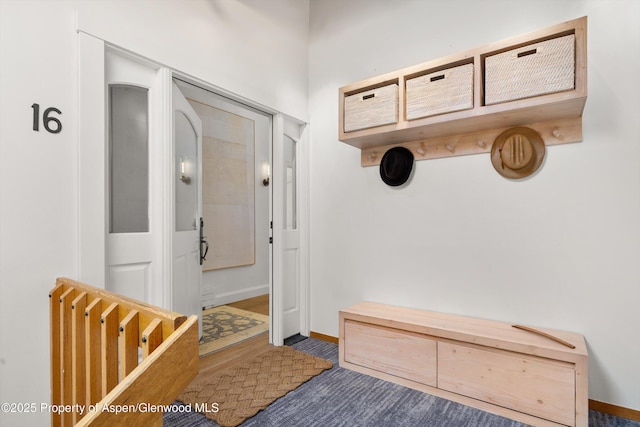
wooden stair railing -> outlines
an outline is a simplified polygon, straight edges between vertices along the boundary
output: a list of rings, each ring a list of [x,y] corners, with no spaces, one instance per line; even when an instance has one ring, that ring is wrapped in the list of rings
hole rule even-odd
[[[198,316],[189,317],[66,278],[57,278],[55,287],[50,293],[51,385],[51,426],[108,426],[119,425],[162,426],[163,405],[169,405],[197,374],[199,369],[198,348]]]

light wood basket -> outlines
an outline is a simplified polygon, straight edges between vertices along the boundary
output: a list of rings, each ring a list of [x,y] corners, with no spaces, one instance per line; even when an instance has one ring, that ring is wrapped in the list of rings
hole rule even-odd
[[[458,66],[406,80],[406,119],[411,120],[451,112],[473,108],[473,63]]]
[[[347,96],[344,98],[344,131],[347,132],[390,124],[394,124],[398,122],[398,84],[395,83]]]
[[[489,105],[551,93],[575,89],[575,34],[571,34],[535,43],[494,55],[485,57],[485,105]]]

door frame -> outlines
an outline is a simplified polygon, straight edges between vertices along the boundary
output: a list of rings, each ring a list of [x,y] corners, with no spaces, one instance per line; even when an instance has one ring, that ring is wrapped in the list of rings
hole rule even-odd
[[[105,48],[114,49],[158,68],[162,85],[163,108],[171,108],[168,102],[172,80],[174,76],[268,114],[272,115],[272,179],[271,190],[272,204],[271,221],[275,216],[273,210],[282,199],[282,189],[272,184],[283,178],[277,176],[278,152],[273,153],[276,145],[281,147],[285,127],[296,126],[300,127],[300,153],[299,184],[299,207],[298,218],[301,236],[300,278],[301,312],[301,334],[308,336],[309,332],[309,174],[309,153],[308,130],[306,124],[282,114],[274,109],[264,106],[166,66],[157,64],[118,46],[78,29],[79,84],[78,95],[79,110],[78,119],[79,150],[78,155],[78,194],[79,202],[78,222],[78,268],[80,280],[102,288],[106,287],[106,218],[107,196],[105,181],[107,164],[105,93]],[[276,345],[283,345],[281,304],[282,299],[281,270],[277,271],[282,259],[271,244],[270,253],[271,272],[269,280],[271,306],[270,327],[270,342]],[[163,235],[159,240],[166,262],[162,274],[161,301],[152,296],[152,303],[166,307],[170,306],[170,295],[171,267],[167,265],[171,259],[171,238]],[[163,145],[165,173],[171,170],[169,146],[171,141],[169,132],[170,124],[161,122],[162,135],[159,139]],[[281,239],[279,228],[274,226],[271,231],[275,243]],[[169,184],[164,188],[165,206],[171,202]],[[166,231],[169,219],[164,216],[163,223]]]
[[[255,208],[251,214],[253,217],[255,249],[256,258],[253,264],[205,272],[202,299],[204,308],[219,305],[271,292],[271,282],[272,266],[269,239],[271,237],[270,224],[272,213],[271,187],[264,185],[262,178],[265,162],[271,163],[273,139],[273,115],[226,96],[221,96],[217,91],[208,89],[199,84],[175,75],[174,79],[185,96],[194,101],[228,113],[232,116],[245,117],[254,123],[253,161],[251,175],[254,182],[253,195]],[[205,219],[205,235],[216,245],[215,224],[207,224],[213,218],[208,215]],[[231,284],[238,280],[245,280],[241,277],[246,275],[250,282],[238,282],[243,284],[235,289]],[[213,123],[203,117],[204,129]]]
[[[106,235],[108,231],[106,217],[107,199],[108,195],[106,186],[107,166],[106,116],[105,69],[105,41],[79,31],[79,104],[78,131],[79,137],[78,170],[78,184],[79,210],[78,214],[79,252],[79,280],[101,288],[106,288]]]

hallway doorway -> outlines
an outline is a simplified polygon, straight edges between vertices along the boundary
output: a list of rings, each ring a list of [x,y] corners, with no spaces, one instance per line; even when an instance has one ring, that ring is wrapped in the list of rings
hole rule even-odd
[[[203,221],[203,236],[209,245],[202,267],[203,273],[201,303],[203,314],[203,334],[200,347],[201,355],[269,331],[271,260],[270,238],[271,210],[270,165],[272,117],[268,114],[224,97],[190,82],[174,77],[176,83],[202,122],[203,134],[202,179]]]
[[[254,128],[256,136],[263,135],[266,141],[255,141],[253,167],[246,180],[252,179],[254,202],[263,202],[267,210],[253,215],[254,251],[255,259],[235,264],[231,261],[203,272],[200,308],[229,304],[259,296],[269,295],[269,334],[267,342],[282,346],[284,340],[283,319],[290,307],[299,307],[298,330],[303,334],[309,334],[308,247],[308,167],[309,145],[306,123],[269,108],[238,97],[220,88],[185,75],[83,32],[79,32],[80,58],[79,66],[80,136],[83,143],[78,154],[79,170],[79,279],[105,289],[115,285],[108,278],[107,250],[108,196],[106,161],[107,105],[105,94],[105,71],[110,51],[127,58],[151,70],[149,85],[142,85],[149,88],[149,127],[155,151],[149,157],[149,182],[157,189],[149,198],[148,203],[158,203],[162,214],[154,216],[150,227],[159,227],[160,233],[154,239],[153,258],[146,269],[140,268],[128,276],[123,275],[129,270],[121,268],[123,280],[115,284],[125,284],[124,278],[135,277],[143,286],[119,286],[130,294],[135,288],[138,298],[155,305],[172,309],[173,271],[171,259],[171,231],[173,226],[172,181],[176,167],[171,144],[171,106],[166,103],[170,98],[172,81],[180,87],[180,91],[195,100],[193,95],[186,93],[188,88],[227,103],[232,108],[241,108],[256,116]],[[284,244],[285,216],[292,211],[285,209],[285,193],[288,188],[283,144],[284,134],[294,138],[300,155],[296,161],[296,173],[299,179],[295,185],[296,197],[286,200],[295,200],[299,234],[298,255],[285,257],[289,247]],[[212,227],[217,221],[211,221],[210,228],[204,223],[203,237],[207,238],[211,247],[205,258],[213,259],[212,241],[219,236]],[[291,276],[295,275],[296,292],[287,295],[283,285]],[[231,272],[251,271],[243,282],[231,280]],[[230,245],[227,240],[221,239],[224,248]],[[227,109],[231,115],[243,116]],[[243,283],[248,285],[243,287],[234,284]],[[248,207],[244,213],[253,212]],[[298,264],[294,269],[291,262]]]
[[[204,333],[200,341],[199,354],[201,358],[258,337],[262,336],[267,341],[269,336],[270,304],[269,293],[259,296],[203,310],[203,319]]]

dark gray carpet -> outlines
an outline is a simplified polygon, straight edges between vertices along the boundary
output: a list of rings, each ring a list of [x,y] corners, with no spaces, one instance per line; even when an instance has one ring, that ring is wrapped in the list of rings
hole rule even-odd
[[[296,349],[333,361],[334,367],[313,378],[243,423],[242,427],[277,427],[320,426],[326,427],[353,426],[399,427],[430,426],[463,426],[520,427],[524,424],[491,414],[437,397],[338,367],[338,345],[310,338],[292,345]],[[176,412],[164,414],[164,426],[171,427],[203,426],[214,427],[218,424],[197,413],[178,412],[186,408],[178,402],[174,406]],[[593,411],[589,411],[589,427],[640,427],[640,423]]]

